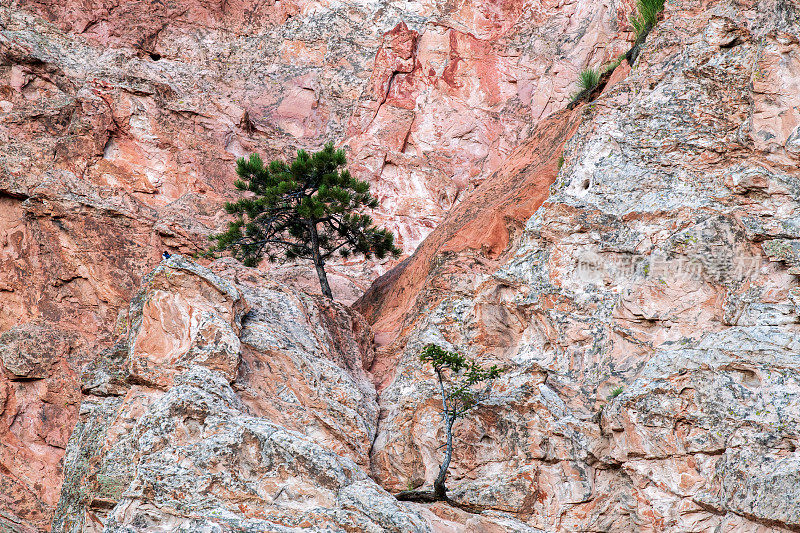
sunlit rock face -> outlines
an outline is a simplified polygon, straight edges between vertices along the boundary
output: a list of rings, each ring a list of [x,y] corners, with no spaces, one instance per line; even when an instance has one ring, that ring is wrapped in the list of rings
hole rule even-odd
[[[411,252],[471,184],[484,180],[539,120],[567,104],[577,72],[588,65],[598,65],[625,51],[626,2],[616,1],[599,6],[587,0],[567,3],[516,0],[500,2],[365,1],[350,3],[298,0],[252,6],[245,2],[132,1],[120,6],[69,1],[21,1],[17,12],[8,15],[10,29],[22,22],[19,12],[33,13],[54,25],[12,36],[20,48],[19,64],[9,86],[32,93],[29,58],[47,62],[46,70],[60,72],[57,88],[40,79],[40,89],[60,91],[60,109],[78,104],[92,108],[101,127],[83,134],[91,138],[71,171],[96,184],[130,192],[146,205],[162,207],[191,194],[222,193],[232,177],[232,159],[256,149],[270,155],[289,154],[298,147],[316,148],[329,139],[348,147],[355,173],[371,181],[383,202],[379,218],[400,234],[406,251]]]
[[[291,156],[297,148],[317,149],[329,139],[347,150],[352,172],[370,182],[382,205],[374,218],[395,232],[404,251],[409,254],[467,192],[490,175],[539,120],[566,105],[578,70],[611,59],[625,48],[627,7],[621,2],[433,2],[381,1],[343,2],[283,1],[274,3],[163,1],[89,2],[60,0],[6,2],[0,9],[0,332],[41,319],[53,327],[76,334],[73,345],[84,346],[89,361],[111,345],[125,325],[128,304],[145,274],[158,264],[162,250],[191,253],[207,245],[206,235],[224,226],[223,200],[230,199],[236,158],[256,151],[268,158]],[[329,265],[332,288],[339,301],[354,302],[374,279],[394,264],[354,262]],[[3,466],[14,473],[33,457],[57,464],[59,451],[36,446],[24,438],[18,452],[4,456]],[[0,468],[0,479],[34,495],[56,489],[49,473],[15,476]],[[312,293],[319,291],[317,281],[304,265],[271,268],[274,276]],[[76,397],[80,360],[59,356],[68,398]],[[15,528],[44,527],[48,519],[18,516],[14,502],[1,504]],[[138,377],[150,384],[164,362],[139,360]],[[74,426],[76,411],[71,398],[62,403],[66,429]],[[52,496],[41,506],[42,518],[52,512]],[[147,313],[182,303],[163,300]],[[228,355],[217,354],[221,366],[235,363]]]
[[[798,158],[793,142],[800,125],[794,103],[798,73],[800,11],[786,2],[669,2],[634,68],[593,103],[538,124],[543,140],[532,140],[456,208],[401,267],[380,279],[356,305],[374,326],[382,346],[375,357],[382,417],[372,454],[372,475],[392,490],[433,482],[442,442],[433,374],[418,363],[419,349],[431,341],[510,368],[496,386],[497,399],[458,425],[450,496],[465,504],[511,513],[528,525],[549,531],[792,531],[800,527],[797,481],[800,476],[798,357]],[[517,187],[532,187],[526,198],[539,198],[518,216],[502,200]],[[529,166],[514,163],[527,149]],[[559,144],[565,130],[572,132],[562,151]]]

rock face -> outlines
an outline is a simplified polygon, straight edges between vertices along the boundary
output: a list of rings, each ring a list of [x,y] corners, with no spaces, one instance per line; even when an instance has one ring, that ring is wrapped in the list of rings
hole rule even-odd
[[[11,329],[0,335],[0,462],[3,468],[0,480],[0,505],[4,511],[0,519],[0,531],[28,531],[49,529],[53,509],[58,500],[63,476],[62,459],[81,401],[78,376],[71,370],[87,358],[79,346],[76,336],[40,321],[35,321]]]
[[[577,70],[612,58],[622,50],[627,8],[618,0],[599,7],[590,0],[556,5],[550,2],[416,2],[377,0],[353,3],[304,0],[260,3],[157,0],[110,2],[16,0],[0,5],[0,332],[41,319],[57,329],[76,333],[73,345],[86,347],[90,358],[110,347],[125,324],[128,303],[164,249],[188,254],[206,245],[205,237],[224,223],[219,204],[230,196],[235,158],[256,151],[268,158],[289,156],[298,148],[317,148],[330,139],[347,148],[353,173],[370,180],[382,206],[375,219],[394,230],[409,254],[465,193],[492,173],[539,119],[566,104]],[[354,302],[375,277],[392,265],[354,262],[330,266],[333,291],[341,301]],[[37,495],[51,475],[9,476],[41,453],[42,462],[57,461],[58,451],[35,446],[4,456],[0,479]],[[306,267],[273,268],[273,275],[313,292],[319,288]],[[65,372],[49,377],[74,398],[80,365],[63,358]],[[68,428],[76,422],[73,403],[58,406],[72,414],[64,423]],[[142,372],[159,367],[159,362],[142,361]],[[11,520],[24,529],[27,518]],[[2,504],[11,517],[15,506]]]
[[[371,344],[364,321],[342,306],[299,295],[244,270],[241,275],[259,286],[237,285],[177,255],[148,274],[144,287],[131,304],[129,334],[88,368],[83,376],[84,401],[66,459],[65,480],[53,531],[150,531],[152,527],[177,531],[297,531],[310,527],[333,530],[418,532],[429,531],[425,521],[370,480],[362,467],[369,467],[369,449],[376,430],[377,410],[375,390],[362,367],[370,362]],[[222,261],[218,268],[236,277],[236,267]]]
[[[88,144],[70,171],[88,170],[81,178],[128,192],[147,205],[158,208],[194,192],[193,201],[208,205],[197,193],[219,193],[232,176],[232,159],[257,149],[271,156],[290,153],[296,147],[318,147],[331,138],[351,148],[353,171],[373,182],[383,203],[379,218],[398,232],[407,251],[412,251],[470,184],[484,180],[529,131],[531,124],[567,103],[576,73],[585,66],[610,60],[624,50],[625,3],[615,1],[598,8],[586,0],[559,6],[530,1],[441,3],[374,0],[345,5],[325,0],[296,0],[252,7],[245,3],[139,0],[116,6],[72,1],[25,0],[8,14],[8,39],[15,50],[16,76],[10,80],[10,90],[34,92],[31,83],[59,93],[64,116],[91,114],[95,131],[83,130]],[[22,27],[32,22],[21,10],[38,15],[55,26]],[[57,76],[37,76],[36,59]],[[73,113],[75,107],[92,108],[95,113]],[[63,83],[57,88],[45,82],[54,78]]]
[[[146,1],[111,3],[17,1],[0,9],[0,530],[83,531],[435,531],[439,532],[570,531],[800,531],[800,388],[798,381],[800,222],[799,7],[786,0],[671,1],[634,64],[617,67],[597,101],[565,110],[578,70],[610,60],[630,46],[625,23],[633,2],[515,2],[285,1],[273,3]],[[228,197],[234,159],[253,150],[275,158],[333,139],[348,149],[353,172],[371,181],[382,206],[376,218],[396,231],[410,256],[375,282],[352,309],[303,293],[302,266],[256,271],[224,259],[204,268],[178,255],[159,265],[160,250],[195,252],[224,220],[218,204]],[[457,446],[448,482],[451,498],[477,514],[447,506],[400,504],[387,493],[431,483],[438,467],[442,434],[433,375],[416,358],[428,341],[507,367],[493,401],[456,426]],[[332,264],[335,292],[349,302],[392,264]]]
[[[539,141],[534,139],[454,210],[405,263],[378,281],[355,306],[374,324],[384,345],[376,355],[381,418],[372,456],[372,475],[390,491],[433,482],[438,464],[442,434],[432,373],[419,365],[417,355],[424,343],[435,342],[511,368],[497,386],[498,399],[456,427],[457,444],[450,483],[451,496],[462,503],[511,513],[529,525],[550,531],[795,531],[800,528],[797,483],[800,476],[798,358],[797,256],[798,158],[793,143],[800,124],[793,102],[798,73],[800,11],[786,2],[681,2],[669,4],[632,71],[591,105],[551,116]],[[532,205],[504,201],[521,188]],[[572,131],[558,175],[561,136]]]

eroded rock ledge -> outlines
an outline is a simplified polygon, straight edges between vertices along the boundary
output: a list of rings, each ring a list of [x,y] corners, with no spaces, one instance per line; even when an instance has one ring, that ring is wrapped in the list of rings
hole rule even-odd
[[[418,532],[429,531],[424,520],[377,485],[365,473],[377,420],[376,392],[363,367],[371,362],[371,337],[362,318],[342,306],[294,292],[224,260],[214,265],[242,283],[235,283],[176,255],[150,273],[130,307],[128,333],[114,348],[101,355],[84,373],[81,413],[66,456],[65,479],[53,531],[149,531],[152,526],[177,531],[297,531],[310,526],[335,530]]]

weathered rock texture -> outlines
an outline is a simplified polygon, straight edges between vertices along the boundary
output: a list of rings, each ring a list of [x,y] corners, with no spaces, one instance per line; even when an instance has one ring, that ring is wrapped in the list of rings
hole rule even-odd
[[[245,3],[133,1],[119,5],[37,1],[17,1],[19,9],[34,13],[55,25],[12,32],[24,18],[15,10],[8,14],[8,39],[18,45],[17,72],[10,89],[32,92],[31,59],[46,63],[42,68],[57,73],[37,82],[42,87],[58,80],[62,113],[72,120],[76,104],[97,123],[83,135],[94,145],[83,150],[72,171],[87,169],[83,179],[130,192],[148,206],[163,206],[190,193],[219,192],[232,175],[231,159],[257,149],[269,155],[287,154],[297,147],[315,147],[332,138],[350,147],[354,171],[373,182],[382,200],[382,219],[398,232],[410,252],[471,183],[484,180],[529,131],[531,124],[568,102],[576,72],[587,65],[608,61],[624,50],[625,2],[598,6],[586,0],[562,5],[531,1],[442,3],[436,2],[373,1],[343,4],[328,1],[300,0],[252,6]]]
[[[624,20],[632,2],[281,2],[252,6],[237,2],[17,2],[0,8],[0,331],[0,488],[0,527],[16,531],[47,530],[58,495],[66,437],[77,416],[78,370],[84,361],[81,416],[70,441],[54,531],[236,530],[453,531],[800,531],[800,389],[798,374],[800,239],[800,116],[798,110],[800,8],[788,0],[671,1],[634,66],[621,65],[597,101],[564,111],[578,69],[610,60],[627,48]],[[222,260],[209,271],[178,256],[154,269],[162,248],[191,252],[224,220],[217,206],[228,194],[234,158],[253,150],[275,157],[330,139],[348,147],[354,173],[371,180],[383,205],[377,219],[397,231],[411,256],[367,290],[354,310],[309,296],[278,281],[297,270],[253,271]],[[484,512],[472,514],[445,506],[400,505],[386,493],[432,482],[442,442],[433,377],[416,359],[428,341],[511,367],[497,385],[497,399],[458,425],[449,496]],[[337,293],[351,298],[387,265],[337,265]]]
[[[0,531],[49,530],[53,509],[59,498],[62,476],[62,460],[81,400],[78,377],[72,369],[86,360],[74,333],[67,333],[39,320],[11,329],[0,335],[0,462],[0,510]]]
[[[376,393],[363,368],[370,363],[371,341],[364,320],[342,306],[294,293],[285,287],[243,270],[242,276],[257,284],[236,285],[176,255],[149,275],[130,308],[128,334],[84,372],[81,415],[66,458],[66,478],[54,524],[54,531],[150,531],[152,527],[174,531],[297,531],[311,527],[339,531],[429,531],[425,521],[368,478],[369,449],[377,427]],[[223,263],[217,266],[236,278],[236,268]]]
[[[443,439],[432,372],[420,366],[416,356],[426,342],[436,342],[511,368],[496,387],[498,399],[458,426],[450,496],[465,504],[512,513],[528,525],[550,531],[797,531],[800,527],[800,431],[798,268],[797,250],[800,177],[795,139],[800,132],[800,120],[794,102],[798,80],[800,10],[791,2],[685,2],[670,3],[629,75],[606,90],[598,100],[569,114],[554,114],[501,168],[456,208],[405,263],[378,281],[356,305],[374,325],[384,345],[376,355],[381,417],[372,456],[372,475],[391,491],[433,482]],[[558,173],[561,140],[572,131]]]
[[[355,3],[305,0],[273,2],[154,0],[111,2],[12,0],[0,4],[0,332],[40,319],[56,329],[75,333],[72,343],[94,358],[125,328],[126,307],[145,274],[158,263],[162,249],[189,253],[207,244],[205,236],[225,222],[219,204],[230,195],[235,158],[256,150],[268,158],[291,155],[296,148],[317,148],[330,139],[347,148],[354,173],[370,180],[382,204],[376,218],[396,231],[405,250],[410,253],[471,186],[486,179],[541,118],[566,104],[578,69],[610,59],[624,49],[626,7],[618,0],[599,6],[590,0],[559,4],[535,1],[442,3],[375,0]],[[57,482],[48,469],[17,475],[32,460],[58,466],[62,452],[25,438],[3,455],[0,479],[33,496],[40,518],[18,516],[16,504],[2,504],[0,515],[21,529],[45,527]],[[333,292],[344,301],[353,301],[389,265],[331,264]],[[53,351],[63,372],[46,377],[63,388],[65,401],[53,398],[68,428],[74,424],[79,365]],[[273,274],[316,292],[317,281],[303,268],[272,269]],[[142,383],[173,377],[161,371],[177,352],[164,361],[139,360]],[[31,410],[2,412],[4,417],[36,417],[37,404],[27,403]],[[227,353],[209,354],[221,366],[233,364]],[[167,294],[153,311],[176,304]],[[2,444],[12,440],[13,431],[0,430]]]

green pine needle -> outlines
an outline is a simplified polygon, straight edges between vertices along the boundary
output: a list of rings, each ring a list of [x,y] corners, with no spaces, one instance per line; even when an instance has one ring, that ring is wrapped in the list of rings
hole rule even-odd
[[[316,254],[324,260],[337,255],[346,257],[356,254],[381,257],[400,254],[400,250],[394,245],[394,237],[388,230],[373,226],[372,219],[363,210],[376,208],[379,202],[369,194],[369,183],[353,178],[345,168],[346,159],[344,150],[336,149],[332,143],[327,143],[319,152],[310,153],[300,149],[295,159],[289,162],[275,160],[266,165],[257,154],[238,159],[236,168],[238,179],[233,183],[237,190],[253,192],[254,196],[223,204],[224,210],[235,217],[224,232],[209,237],[214,243],[209,249],[209,253],[227,251],[248,266],[256,266],[265,258],[271,261],[281,260],[312,259]]]
[[[664,9],[665,0],[637,0],[636,13],[632,14],[629,20],[634,29],[637,41],[656,25],[659,15]]]

